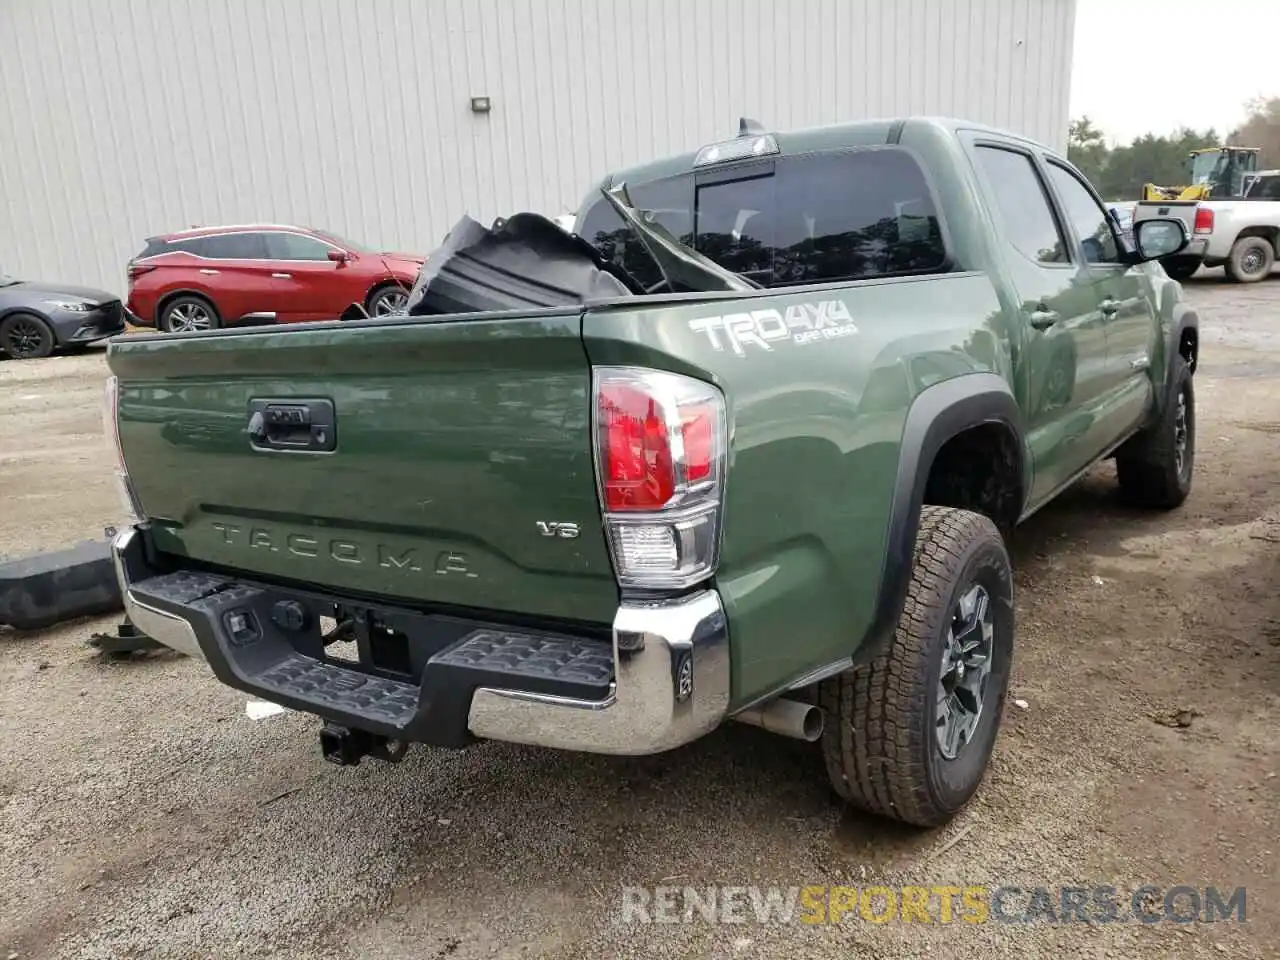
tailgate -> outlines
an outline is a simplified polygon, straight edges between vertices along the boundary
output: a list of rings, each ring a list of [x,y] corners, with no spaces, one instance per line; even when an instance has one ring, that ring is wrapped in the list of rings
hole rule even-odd
[[[1188,235],[1194,234],[1196,212],[1198,205],[1198,201],[1144,201],[1136,204],[1133,213],[1133,223],[1135,224],[1142,220],[1154,218],[1173,218],[1182,220],[1186,224]]]
[[[153,526],[157,549],[237,571],[410,601],[602,622],[611,620],[619,597],[602,529],[590,440],[590,371],[581,338],[581,310],[575,307],[529,315],[386,323],[325,324],[294,329],[116,341],[108,359],[119,380],[120,441],[135,492]],[[307,409],[317,433],[332,409],[332,450],[287,448],[308,433],[288,420],[298,408]],[[254,411],[283,422],[258,442],[250,441]],[[262,448],[262,442],[284,442],[285,448]]]

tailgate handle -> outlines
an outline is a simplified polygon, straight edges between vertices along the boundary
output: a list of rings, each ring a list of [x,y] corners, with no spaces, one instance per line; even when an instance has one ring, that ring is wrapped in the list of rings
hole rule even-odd
[[[299,399],[279,400],[255,399],[250,401],[248,422],[246,431],[254,449],[312,453],[333,452],[336,448],[336,418],[332,401],[325,399]]]

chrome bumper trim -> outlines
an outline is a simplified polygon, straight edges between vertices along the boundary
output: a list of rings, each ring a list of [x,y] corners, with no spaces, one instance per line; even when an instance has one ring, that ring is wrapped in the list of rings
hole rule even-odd
[[[729,650],[725,615],[718,595],[710,589],[675,601],[644,603],[622,603],[613,622],[614,685],[608,699],[592,702],[489,688],[477,688],[471,704],[468,727],[476,737],[583,752],[637,756],[662,752],[692,741],[717,727],[727,715],[730,691]]]
[[[138,535],[136,529],[128,528],[118,533],[113,542],[113,561],[120,588],[126,615],[141,632],[165,646],[192,657],[205,659],[192,627],[183,619],[157,610],[137,600],[132,594],[124,559],[124,555]]]
[[[730,661],[726,619],[718,593],[708,589],[673,601],[623,602],[613,620],[614,681],[607,697],[597,701],[487,687],[476,688],[467,712],[467,728],[475,737],[583,752],[637,756],[662,752],[692,741],[716,728],[726,719],[730,696]],[[183,618],[158,610],[135,597],[131,590],[129,555],[138,563],[140,532],[128,527],[113,540],[113,559],[126,613],[137,628],[160,643],[186,655],[206,660],[193,627]]]

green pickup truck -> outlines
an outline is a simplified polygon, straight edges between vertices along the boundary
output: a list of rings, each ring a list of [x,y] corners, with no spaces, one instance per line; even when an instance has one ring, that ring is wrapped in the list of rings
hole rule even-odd
[[[138,521],[114,542],[128,616],[155,640],[204,661],[222,683],[320,718],[323,756],[339,764],[400,757],[412,742],[457,747],[488,738],[583,752],[641,755],[679,748],[733,719],[813,742],[836,791],[863,809],[924,827],[947,821],[979,788],[1000,724],[1014,649],[1013,585],[1004,536],[1103,458],[1114,457],[1122,495],[1157,510],[1180,506],[1192,485],[1198,317],[1157,263],[1188,243],[1180,220],[1143,220],[1129,245],[1089,184],[1061,157],[1032,141],[961,120],[913,118],[771,133],[744,119],[737,137],[616,174],[591,190],[571,232],[529,213],[481,226],[465,217],[423,268],[404,316],[121,338],[109,345],[108,422],[124,490]]]

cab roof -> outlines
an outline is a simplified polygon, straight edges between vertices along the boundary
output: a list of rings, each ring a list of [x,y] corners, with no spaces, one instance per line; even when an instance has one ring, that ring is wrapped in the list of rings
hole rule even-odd
[[[871,146],[896,142],[905,125],[927,126],[953,134],[962,129],[991,134],[1048,149],[1045,145],[1009,131],[960,118],[940,116],[914,116],[905,118],[869,119],[816,126],[785,132],[768,130],[743,117],[739,129],[750,131],[737,136],[751,136],[767,133],[777,141],[779,156],[863,146]],[[649,182],[693,171],[695,159],[701,149],[710,144],[700,144],[697,149],[616,171],[605,180],[606,187],[625,182]],[[708,143],[728,143],[738,138],[727,130],[724,138]]]

